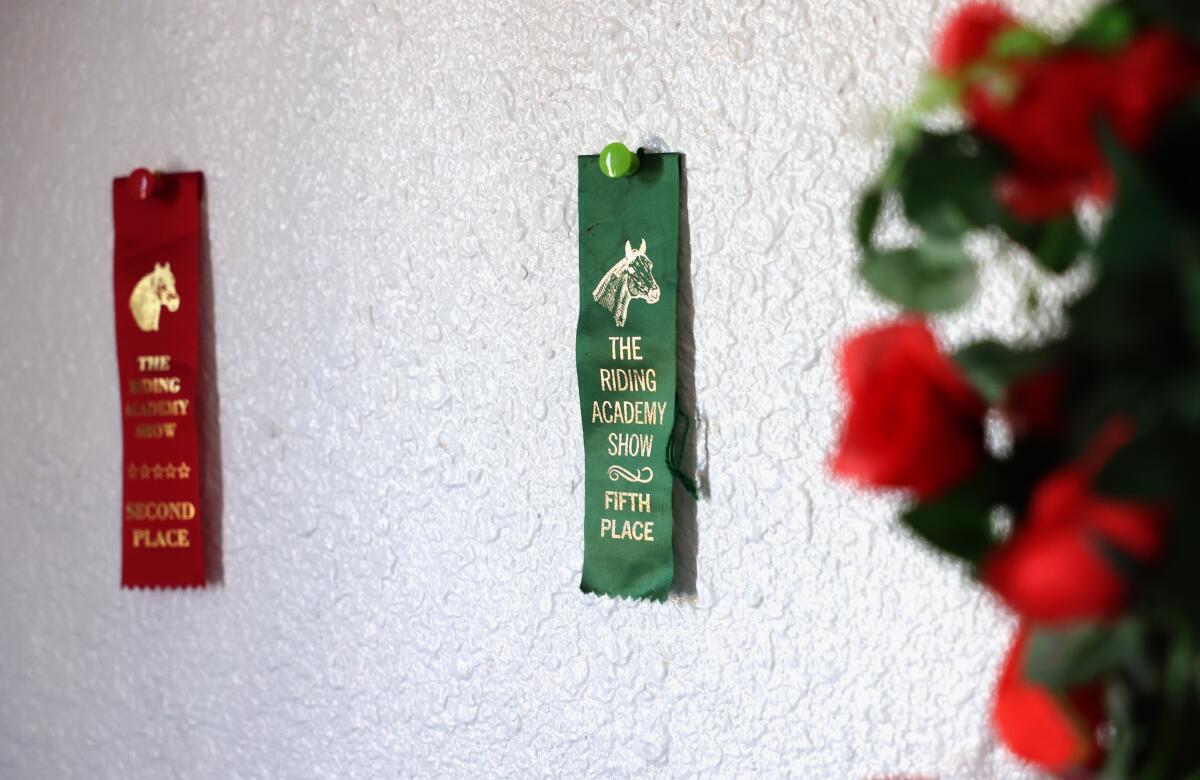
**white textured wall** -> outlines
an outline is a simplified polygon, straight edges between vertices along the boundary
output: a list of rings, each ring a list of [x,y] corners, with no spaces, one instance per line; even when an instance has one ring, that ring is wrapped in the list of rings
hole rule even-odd
[[[843,332],[884,312],[854,280],[847,224],[851,198],[884,149],[868,130],[877,107],[899,104],[914,85],[933,29],[950,7],[940,0],[606,2],[345,0],[339,3],[5,1],[0,15],[0,777],[736,776],[859,777],[902,771],[969,777],[1023,777],[988,741],[985,706],[1009,624],[975,589],[888,526],[889,504],[828,482],[822,467],[838,404],[830,348]],[[618,138],[687,153],[698,388],[711,495],[699,508],[698,595],[661,605],[600,601],[577,592],[582,550],[581,442],[574,367],[576,256],[575,156]],[[112,320],[110,178],[142,165],[206,171],[216,320],[224,494],[224,585],[204,592],[122,592],[118,589],[120,437]],[[1011,275],[992,278],[1001,294],[949,326],[956,338],[1005,320],[1017,288]]]

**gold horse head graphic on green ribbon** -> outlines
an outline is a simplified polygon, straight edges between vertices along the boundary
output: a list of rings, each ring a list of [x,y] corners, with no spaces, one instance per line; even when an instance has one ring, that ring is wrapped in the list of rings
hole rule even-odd
[[[624,327],[630,302],[635,299],[641,299],[652,305],[660,299],[660,289],[652,273],[653,265],[646,253],[646,242],[644,238],[636,251],[627,240],[625,244],[625,256],[609,269],[593,291],[592,298],[613,314],[617,327]]]

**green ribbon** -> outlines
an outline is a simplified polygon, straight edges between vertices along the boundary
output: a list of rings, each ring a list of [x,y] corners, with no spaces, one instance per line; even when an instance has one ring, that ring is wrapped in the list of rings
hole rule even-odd
[[[580,305],[577,335],[577,362],[585,454],[585,534],[582,591],[604,595],[665,600],[673,578],[672,523],[672,473],[678,470],[682,442],[671,444],[676,412],[676,295],[678,280],[680,161],[679,154],[643,154],[637,174],[612,180],[601,172],[596,155],[579,157],[579,235]]]

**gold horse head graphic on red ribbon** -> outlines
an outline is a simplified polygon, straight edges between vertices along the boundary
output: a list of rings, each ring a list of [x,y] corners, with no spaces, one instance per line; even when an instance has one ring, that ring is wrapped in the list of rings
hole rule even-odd
[[[180,305],[180,299],[175,286],[175,278],[168,263],[161,264],[156,263],[153,271],[141,278],[133,290],[130,299],[130,309],[139,328],[143,331],[150,332],[159,330],[161,311],[164,306],[169,312],[176,312]]]

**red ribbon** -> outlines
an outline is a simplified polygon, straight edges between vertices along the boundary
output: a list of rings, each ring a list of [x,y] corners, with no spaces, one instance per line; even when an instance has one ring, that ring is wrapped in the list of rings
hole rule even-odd
[[[115,318],[123,432],[122,587],[184,587],[205,585],[203,517],[201,509],[201,470],[196,403],[199,378],[201,202],[204,176],[198,172],[153,175],[140,171],[113,181]]]

